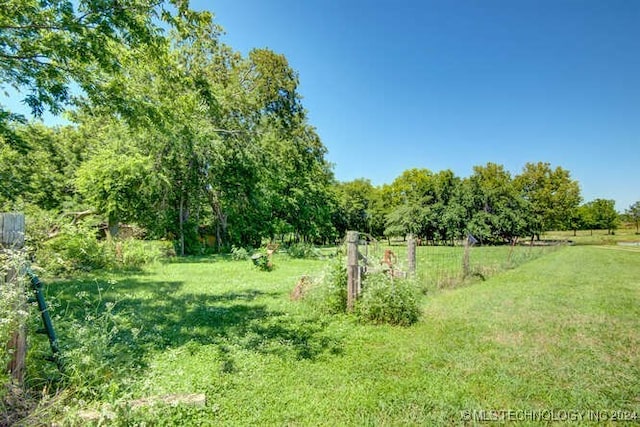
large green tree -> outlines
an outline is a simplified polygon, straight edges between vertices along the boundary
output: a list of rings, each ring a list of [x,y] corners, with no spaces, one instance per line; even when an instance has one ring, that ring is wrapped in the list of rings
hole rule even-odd
[[[619,217],[618,213],[615,209],[615,201],[611,200],[598,198],[585,204],[582,209],[583,214],[585,221],[586,228],[593,230],[594,229],[606,229],[609,234],[613,233],[617,227],[619,221]]]
[[[103,89],[96,77],[98,73],[118,74],[122,69],[121,58],[124,52],[135,51],[140,45],[149,48],[161,44],[164,37],[162,23],[185,27],[181,20],[199,20],[199,15],[189,11],[187,0],[129,0],[109,1],[87,0],[4,0],[0,9],[0,87],[10,86],[24,93],[24,100],[35,115],[40,115],[47,109],[56,114],[73,101],[72,86],[76,86],[90,97],[105,100]]]
[[[581,201],[580,190],[578,182],[572,179],[569,171],[559,167],[552,169],[549,163],[539,162],[537,163],[527,163],[524,167],[522,173],[515,177],[514,182],[515,187],[529,204],[531,216],[531,223],[532,231],[539,237],[542,232],[555,229],[562,230],[571,228],[571,222]]]
[[[637,235],[640,231],[640,201],[637,201],[631,205],[630,206],[625,212],[625,213],[630,220],[635,224],[636,228],[636,233]]]
[[[371,210],[373,206],[375,188],[368,179],[357,179],[355,180],[336,184],[335,190],[337,194],[339,212],[336,225],[338,231],[342,236],[348,230],[354,230],[371,233]]]
[[[466,229],[481,241],[497,242],[512,241],[518,237],[529,231],[528,202],[522,198],[515,187],[512,178],[502,165],[489,162],[484,166],[474,166],[474,172],[468,179],[468,194],[465,200],[470,214],[470,219]]]

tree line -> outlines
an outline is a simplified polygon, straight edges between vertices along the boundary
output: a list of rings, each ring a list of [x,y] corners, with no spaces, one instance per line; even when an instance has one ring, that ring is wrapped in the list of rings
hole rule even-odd
[[[308,118],[298,91],[299,77],[284,56],[268,49],[254,49],[244,56],[220,40],[221,30],[210,13],[191,10],[187,1],[124,0],[119,2],[11,0],[0,12],[0,86],[19,89],[35,117],[46,111],[58,114],[66,110],[71,126],[47,127],[0,106],[0,208],[59,213],[70,212],[95,213],[104,219],[110,236],[117,236],[121,223],[134,223],[144,228],[149,238],[171,238],[181,254],[198,253],[203,235],[214,236],[218,251],[235,246],[258,246],[264,238],[332,242],[348,229],[362,230],[378,236],[400,236],[410,232],[434,242],[451,242],[469,233],[484,242],[512,241],[521,236],[535,236],[549,229],[615,228],[613,201],[597,200],[581,206],[580,187],[565,169],[544,163],[530,163],[514,178],[499,164],[476,165],[470,178],[458,178],[450,171],[407,170],[391,184],[375,187],[365,179],[338,183],[325,156],[327,151]]]
[[[605,229],[613,233],[620,220],[613,200],[597,199],[583,204],[578,181],[571,178],[570,172],[559,166],[554,168],[548,162],[526,163],[521,172],[513,177],[502,165],[490,162],[485,165],[475,166],[471,175],[464,178],[457,177],[452,171],[446,170],[435,173],[426,169],[411,169],[404,172],[391,183],[375,187],[369,180],[361,179],[336,185],[341,215],[335,223],[339,230],[354,229],[364,230],[376,236],[405,236],[410,233],[431,243],[451,244],[470,235],[483,244],[512,243],[522,237],[537,239],[547,230],[582,230]],[[627,213],[631,216],[633,205]]]

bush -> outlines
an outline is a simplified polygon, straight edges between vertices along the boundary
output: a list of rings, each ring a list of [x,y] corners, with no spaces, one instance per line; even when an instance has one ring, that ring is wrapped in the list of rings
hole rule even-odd
[[[53,239],[43,242],[36,252],[36,260],[38,265],[51,275],[69,274],[78,271],[90,271],[102,269],[138,269],[145,265],[176,254],[170,241],[148,241],[131,238],[121,240],[103,241],[98,241],[94,228],[83,225],[81,226],[65,226]]]
[[[246,248],[240,247],[236,247],[234,244],[231,249],[231,258],[236,261],[244,261],[249,259],[250,258],[249,253]]]
[[[359,318],[365,321],[378,324],[383,323],[406,326],[413,324],[418,320],[420,315],[419,298],[419,293],[416,286],[411,280],[401,279],[393,279],[385,274],[376,274],[365,277],[362,295],[356,303],[355,311]]]
[[[116,267],[127,269],[136,269],[150,263],[156,262],[165,256],[166,248],[166,243],[159,241],[146,241],[132,238],[109,244],[109,250],[114,252],[116,263]]]
[[[275,267],[265,250],[259,250],[250,257],[253,263],[259,270],[264,271],[272,271]]]
[[[89,271],[114,266],[116,261],[115,251],[105,251],[104,244],[97,240],[95,230],[89,227],[83,226],[76,227],[72,226],[66,226],[52,239],[45,242],[37,253],[38,264],[53,275],[69,273],[75,271]]]
[[[347,304],[347,269],[343,257],[338,257],[327,266],[327,268],[321,277],[313,282],[313,286],[309,290],[305,298],[307,300],[320,311],[327,314],[336,314],[346,312]]]
[[[320,256],[319,252],[313,245],[306,243],[296,243],[289,246],[287,250],[288,255],[293,258],[305,259],[308,258],[316,258]]]

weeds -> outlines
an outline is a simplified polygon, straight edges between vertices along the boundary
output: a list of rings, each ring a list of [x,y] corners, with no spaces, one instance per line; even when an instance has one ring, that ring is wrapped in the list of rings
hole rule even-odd
[[[420,294],[416,285],[412,280],[391,278],[386,274],[373,274],[366,276],[363,285],[363,291],[355,306],[355,312],[361,320],[375,324],[388,323],[394,325],[408,326],[418,321],[420,316]]]

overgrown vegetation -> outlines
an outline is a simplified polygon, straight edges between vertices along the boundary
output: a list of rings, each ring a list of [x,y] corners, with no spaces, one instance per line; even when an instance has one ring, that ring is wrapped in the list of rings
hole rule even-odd
[[[308,258],[320,257],[322,255],[319,251],[314,245],[307,243],[295,243],[290,245],[287,249],[287,253],[290,257],[303,259]]]
[[[10,340],[12,334],[18,330],[18,325],[22,324],[28,315],[28,309],[26,302],[24,293],[27,285],[27,281],[25,277],[19,274],[25,261],[25,257],[23,252],[14,250],[4,250],[0,252],[0,343],[3,343],[0,353],[0,366],[7,367],[12,355],[9,351],[5,351],[6,345]],[[0,371],[0,403],[4,397],[7,390],[4,386],[9,382],[9,374],[5,368]],[[11,282],[6,281],[11,271]]]
[[[408,169],[391,183],[376,187],[365,179],[337,183],[323,144],[309,120],[299,92],[299,77],[285,56],[265,48],[242,54],[224,43],[211,13],[191,10],[186,0],[124,2],[11,0],[0,9],[0,86],[18,89],[36,117],[48,110],[56,115],[68,107],[71,125],[52,128],[0,108],[0,211],[19,210],[27,214],[27,253],[0,252],[0,278],[11,268],[21,271],[26,253],[49,280],[48,296],[63,351],[64,374],[43,361],[49,346],[34,334],[39,319],[22,304],[21,284],[0,284],[0,345],[25,317],[29,317],[30,343],[26,393],[5,405],[0,423],[14,423],[7,408],[28,412],[32,400],[42,405],[30,415],[45,424],[85,424],[85,408],[95,409],[98,424],[315,424],[330,422],[341,425],[457,423],[462,409],[505,407],[638,410],[638,250],[594,247],[552,251],[534,244],[549,230],[605,229],[608,234],[581,238],[591,244],[613,243],[620,218],[611,199],[583,202],[578,183],[564,167],[528,162],[515,177],[496,162],[475,166],[468,177],[458,177],[450,170]],[[327,262],[313,243],[337,244],[349,229],[388,239],[412,234],[428,246],[421,246],[416,280],[395,280],[385,274],[367,274],[353,315],[346,314],[346,269],[342,254]],[[203,408],[164,407],[135,410],[128,405],[133,397],[179,393],[204,392],[208,402]],[[283,258],[261,243],[293,236]],[[460,240],[469,238],[482,244],[462,263]],[[637,202],[624,215],[639,233]],[[286,298],[297,281],[302,304]],[[199,255],[172,263],[155,262],[176,255]],[[460,288],[471,280],[483,280],[483,286]],[[10,354],[0,350],[0,365],[5,366]],[[517,245],[524,237],[530,238],[528,247]],[[231,251],[230,257],[207,255]],[[405,248],[393,247],[400,258]]]
[[[316,310],[324,314],[336,314],[345,313],[347,308],[347,274],[346,263],[343,256],[339,256],[328,262],[325,267],[312,284],[305,296],[306,301]]]
[[[174,253],[172,242],[138,240],[133,238],[113,240],[98,241],[96,237],[96,230],[88,227],[74,227],[65,227],[53,238],[43,243],[36,253],[36,257],[39,268],[43,269],[48,275],[61,275],[81,271],[90,271],[104,269],[138,269],[145,265],[167,257]]]
[[[419,320],[420,314],[421,296],[415,283],[411,280],[393,278],[386,274],[374,274],[366,276],[363,282],[363,291],[355,306],[355,313],[364,321],[379,324],[386,323],[394,325],[408,326],[413,324]]]
[[[343,425],[381,424],[430,424],[449,425],[462,422],[462,411],[488,407],[542,410],[550,407],[583,410],[606,408],[633,412],[640,409],[634,401],[640,356],[634,350],[640,344],[636,280],[638,273],[637,252],[593,247],[565,247],[486,279],[481,285],[445,291],[432,290],[427,297],[419,297],[420,319],[409,328],[366,324],[351,316],[322,314],[311,304],[290,301],[288,295],[301,275],[320,277],[327,267],[325,260],[278,258],[278,269],[266,275],[246,264],[223,257],[208,257],[181,262],[157,264],[143,271],[124,274],[101,272],[48,284],[48,296],[70,372],[65,377],[55,373],[55,366],[41,358],[48,353],[46,340],[35,335],[29,357],[29,384],[36,390],[49,390],[39,415],[37,422],[86,423],[87,411],[109,425],[146,422],[244,424],[322,423],[328,419]],[[177,393],[205,393],[206,406],[158,406],[131,410],[128,401]],[[381,296],[390,291],[390,280],[378,275],[367,287]],[[430,267],[419,262],[418,278]],[[56,387],[63,385],[67,391],[56,396]],[[59,383],[47,382],[46,377],[59,378]]]

